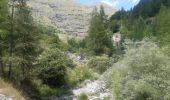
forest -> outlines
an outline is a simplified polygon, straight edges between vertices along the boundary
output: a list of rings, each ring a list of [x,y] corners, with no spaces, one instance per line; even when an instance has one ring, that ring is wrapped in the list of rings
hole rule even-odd
[[[6,86],[3,84],[8,84],[7,87],[11,86],[15,91],[9,90],[6,94],[11,95],[12,100],[170,100],[170,22],[170,0],[142,0],[132,9],[127,11],[122,8],[111,16],[106,16],[105,9],[102,4],[99,10],[96,6],[93,10],[91,14],[90,26],[87,33],[89,33],[83,39],[69,38],[65,41],[61,40],[58,35],[61,32],[50,26],[44,25],[34,20],[31,10],[27,4],[27,0],[0,0],[0,89]],[[114,45],[112,38],[113,38],[114,34],[121,34],[121,39],[117,45]],[[88,84],[93,86],[89,86],[90,87],[97,87],[93,90],[89,90]],[[100,86],[102,88],[95,89]],[[9,99],[1,99],[5,100]]]

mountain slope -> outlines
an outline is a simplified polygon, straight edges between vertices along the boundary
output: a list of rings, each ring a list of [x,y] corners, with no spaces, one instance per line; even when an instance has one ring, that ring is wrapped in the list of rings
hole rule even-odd
[[[36,20],[48,25],[51,25],[55,27],[64,33],[66,33],[69,35],[82,37],[86,35],[89,25],[90,17],[92,11],[94,7],[95,6],[99,7],[100,4],[92,5],[82,5],[74,3],[72,0],[34,0],[35,1],[31,0],[33,1],[29,1],[28,5],[30,6],[33,12],[33,15]],[[105,4],[102,5],[106,8],[106,13],[109,15],[113,14],[113,13],[117,10]]]

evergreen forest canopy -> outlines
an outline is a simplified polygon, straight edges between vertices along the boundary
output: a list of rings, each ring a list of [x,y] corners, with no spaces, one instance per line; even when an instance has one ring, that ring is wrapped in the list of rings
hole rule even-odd
[[[87,80],[95,81],[100,78],[101,74],[106,82],[107,87],[109,91],[115,100],[169,100],[170,98],[170,41],[170,0],[140,0],[139,4],[129,11],[126,11],[122,8],[110,17],[106,16],[103,5],[99,9],[95,8],[92,12],[89,30],[87,36],[83,39],[69,38],[65,41],[61,40],[58,36],[60,32],[50,26],[46,26],[39,23],[34,20],[31,13],[31,9],[27,5],[27,0],[1,0],[0,3],[0,76],[3,80],[12,84],[24,94],[26,100],[49,100],[50,97],[60,98],[60,97],[73,94],[71,90],[73,88],[81,87]],[[112,36],[116,33],[120,33],[122,37],[119,45],[113,45]],[[83,94],[78,95],[76,99],[81,100],[88,100],[92,94],[90,95],[81,93]],[[103,100],[112,100],[113,98],[107,97]]]

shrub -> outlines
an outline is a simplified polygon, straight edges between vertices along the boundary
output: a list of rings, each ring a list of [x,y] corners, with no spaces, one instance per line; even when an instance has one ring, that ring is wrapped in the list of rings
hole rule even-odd
[[[44,83],[49,85],[52,86],[60,86],[65,84],[67,82],[65,81],[66,75],[66,68],[71,67],[73,67],[74,66],[72,61],[68,59],[66,55],[64,53],[57,49],[50,49],[45,51],[44,52],[40,57],[38,63],[39,67],[37,68],[38,76],[42,79]]]
[[[58,90],[53,89],[46,85],[44,85],[40,87],[39,90],[41,96],[45,96],[45,97],[49,96],[56,95],[57,91]]]
[[[122,99],[127,100],[165,100],[170,97],[168,97],[167,93],[168,95],[170,92],[169,85],[170,87],[170,80],[169,76],[170,74],[169,57],[162,52],[162,48],[161,50],[156,44],[152,42],[147,40],[143,40],[143,41],[136,43],[131,42],[125,43],[129,45],[127,45],[126,54],[125,54],[123,59],[115,64],[113,69],[110,74],[109,81],[110,85],[109,87],[112,92],[113,90],[114,95],[116,95],[116,99],[118,100]],[[119,85],[116,84],[120,84],[119,88],[114,88]],[[116,71],[119,74],[115,74],[115,69]],[[120,81],[116,80],[119,79]],[[117,77],[118,78],[116,78],[113,77]]]
[[[77,52],[75,51],[79,48],[79,44],[78,41],[74,38],[70,38],[72,39],[68,39],[67,42],[69,45],[69,51],[73,52]]]
[[[121,77],[120,73],[117,69],[113,67],[114,68],[111,68],[107,74],[107,75],[104,76],[107,77],[108,80],[106,81],[108,81],[107,84],[108,87],[114,96],[115,98],[115,100],[119,100],[120,98],[119,97],[121,89]]]
[[[108,68],[112,66],[113,60],[105,56],[100,56],[102,57],[98,56],[96,57],[94,57],[90,59],[87,65],[91,68],[95,70],[96,71],[101,74],[101,73],[105,72]]]
[[[81,39],[71,38],[67,40],[68,46],[68,50],[73,53],[76,53],[74,52],[78,53],[82,53],[86,51],[85,44],[86,46],[86,40],[85,39],[79,40]]]
[[[82,93],[78,96],[78,100],[88,100],[88,96],[84,93]]]
[[[42,98],[43,97],[56,96],[61,96],[65,91],[62,89],[56,88],[52,88],[47,85],[42,85],[38,87],[39,92]]]
[[[155,87],[143,80],[128,80],[123,87],[123,90],[121,90],[122,92],[123,93],[121,98],[123,99],[130,100],[128,99],[139,100],[161,100],[160,93]]]
[[[89,68],[85,66],[78,66],[73,69],[68,69],[67,72],[68,80],[70,84],[74,86],[79,84],[86,80],[93,80],[97,78],[97,74],[95,73]]]

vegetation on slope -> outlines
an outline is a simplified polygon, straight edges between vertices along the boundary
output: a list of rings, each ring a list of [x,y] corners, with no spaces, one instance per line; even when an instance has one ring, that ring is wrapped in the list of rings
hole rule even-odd
[[[169,76],[170,71],[169,62],[169,56],[168,56],[163,53],[161,48],[156,44],[147,39],[140,42],[134,42],[130,41],[126,42],[126,53],[122,59],[118,62],[114,64],[112,70],[110,70],[110,74],[108,75],[109,79],[109,84],[108,82],[109,87],[115,96],[115,100],[122,100],[126,99],[127,100],[131,99],[138,100],[145,100],[149,99],[154,100],[158,100],[162,99],[165,100],[169,100],[170,98],[169,93],[170,95],[169,87],[170,83],[168,82],[170,81]]]
[[[95,80],[100,74],[107,73],[108,80],[108,87],[117,100],[132,100],[130,99],[139,100],[144,100],[149,99],[158,100],[162,99],[165,100],[169,100],[169,88],[170,84],[169,73],[169,56],[170,24],[170,15],[169,0],[155,0],[147,1],[142,0],[139,4],[130,11],[124,11],[123,9],[119,11],[110,18],[106,16],[103,5],[99,10],[94,8],[87,36],[82,40],[78,40],[74,38],[70,39],[70,38],[63,42],[59,39],[58,34],[61,33],[57,31],[52,27],[47,27],[39,23],[36,23],[31,15],[31,11],[27,4],[27,0],[12,0],[9,8],[8,0],[1,0],[0,4],[0,73],[1,77],[16,85],[15,86],[20,88],[29,99],[35,99],[39,100],[48,99],[55,96],[59,97],[63,95],[71,95],[71,88],[79,86],[86,80]],[[122,40],[119,46],[114,46],[111,40],[112,35],[117,32],[120,32],[122,36]],[[80,94],[79,99],[88,97],[84,94]],[[71,58],[69,54],[76,56],[76,60]],[[20,93],[16,92],[18,96],[15,97],[20,98]],[[130,39],[133,41],[125,42],[126,39]],[[3,88],[4,91],[8,91],[8,89]],[[15,94],[8,94],[12,96]],[[147,37],[147,40],[143,39]],[[2,86],[4,86],[2,80]],[[155,6],[157,7],[155,11]]]
[[[108,76],[109,77],[108,82],[108,86],[115,96],[116,100],[145,100],[149,99],[154,100],[169,100],[169,79],[169,59],[170,61],[169,54],[169,49],[170,32],[169,34],[170,29],[167,27],[170,27],[170,18],[169,14],[170,10],[169,1],[167,0],[141,0],[138,5],[131,10],[130,11],[120,10],[110,18],[111,26],[112,31],[115,32],[120,31],[122,34],[124,39],[131,39],[132,41],[124,42],[125,53],[123,57],[115,64],[113,65],[112,70]],[[149,38],[146,40],[143,38]]]

